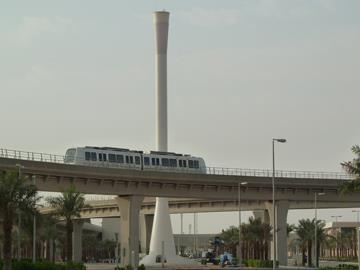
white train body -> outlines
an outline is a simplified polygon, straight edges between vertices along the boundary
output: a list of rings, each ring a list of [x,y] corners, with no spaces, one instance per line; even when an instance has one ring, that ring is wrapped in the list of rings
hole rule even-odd
[[[119,168],[127,168],[141,170],[155,170],[172,171],[198,173],[206,173],[206,166],[204,161],[202,158],[168,152],[151,151],[150,153],[143,153],[143,151],[136,151],[127,149],[108,147],[95,147],[87,146],[83,147],[71,148],[66,151],[65,158],[65,163],[72,164],[90,166],[97,166]]]

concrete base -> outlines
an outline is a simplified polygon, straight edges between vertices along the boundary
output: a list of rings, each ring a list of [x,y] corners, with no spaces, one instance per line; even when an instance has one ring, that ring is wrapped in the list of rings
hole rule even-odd
[[[178,256],[172,256],[168,258],[166,258],[166,261],[168,261],[171,263],[164,263],[166,266],[167,268],[169,265],[174,266],[187,264],[185,265],[194,264],[198,264],[198,262],[191,260],[190,259]],[[156,263],[156,256],[154,255],[147,255],[140,261],[139,265],[143,264],[147,266],[157,267],[161,267],[162,265],[162,263]]]

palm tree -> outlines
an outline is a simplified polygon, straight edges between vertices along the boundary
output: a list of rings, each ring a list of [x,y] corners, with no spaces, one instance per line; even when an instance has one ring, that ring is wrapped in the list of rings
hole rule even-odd
[[[308,256],[308,266],[312,266],[312,246],[315,233],[315,227],[317,230],[317,247],[315,247],[317,250],[316,254],[318,255],[315,259],[318,264],[319,257],[320,245],[326,243],[327,239],[327,234],[326,236],[324,228],[325,224],[322,220],[317,220],[315,225],[315,219],[309,220],[311,219],[303,219],[299,220],[299,224],[296,228],[296,231],[299,238],[299,242],[302,252],[302,258],[303,256],[302,264],[305,265],[305,257],[306,251]]]
[[[269,243],[272,238],[270,225],[262,222],[260,218],[256,219],[252,217],[249,218],[249,223],[243,223],[241,226],[241,230],[242,248],[241,252],[244,259],[250,258],[255,259],[268,259],[268,251]],[[239,236],[239,230],[236,226],[232,226],[226,230],[223,230],[220,237],[224,242],[225,248],[227,248],[232,254],[236,254],[236,248],[240,242],[238,242]]]
[[[34,212],[36,204],[39,198],[36,197],[37,192],[35,186],[27,183],[26,179],[22,177],[16,172],[6,172],[0,174],[0,212],[2,213],[3,223],[3,244],[4,270],[11,270],[12,250],[12,231],[15,217],[17,211],[28,212]]]
[[[300,244],[302,251],[302,262],[304,266],[305,264],[305,256],[307,250],[308,260],[308,262],[307,260],[309,267],[312,263],[312,242],[314,234],[314,229],[313,222],[309,219],[301,219],[303,220],[299,220],[299,224],[296,229],[297,234],[299,238]]]
[[[50,197],[46,199],[50,206],[55,209],[53,214],[59,217],[63,217],[65,220],[66,226],[65,224],[66,232],[66,253],[67,261],[72,261],[72,241],[73,223],[73,219],[80,218],[81,209],[85,207],[90,207],[87,205],[85,205],[85,199],[82,193],[77,192],[74,186],[70,186],[68,189],[62,192],[61,196],[57,197]]]
[[[351,161],[341,163],[342,167],[346,170],[345,171],[354,177],[354,179],[343,184],[340,189],[342,193],[355,192],[359,192],[360,190],[360,145],[356,145],[351,148],[352,152],[357,156]]]
[[[237,227],[233,226],[231,226],[231,227],[225,230],[222,230],[220,237],[224,242],[225,248],[229,250],[232,254],[236,254],[236,248],[238,244],[239,240],[238,242],[239,236],[238,238],[239,230]]]

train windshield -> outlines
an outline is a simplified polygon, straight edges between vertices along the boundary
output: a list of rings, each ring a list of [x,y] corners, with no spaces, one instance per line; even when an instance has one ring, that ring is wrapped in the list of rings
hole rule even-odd
[[[75,157],[76,149],[72,148],[73,149],[68,149],[65,155],[65,157],[64,162],[67,163],[73,163],[75,161]]]

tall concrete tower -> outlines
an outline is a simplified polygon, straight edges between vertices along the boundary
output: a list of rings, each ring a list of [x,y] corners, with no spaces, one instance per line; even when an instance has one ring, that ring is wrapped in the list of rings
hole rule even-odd
[[[168,151],[167,136],[167,47],[168,39],[169,17],[169,12],[163,11],[158,11],[153,14],[155,29],[156,53],[156,145],[158,151]],[[149,265],[156,265],[156,257],[162,254],[162,250],[164,247],[164,256],[167,263],[174,264],[179,264],[188,263],[190,262],[176,255],[175,246],[172,230],[167,198],[156,198],[156,203],[154,219],[151,238],[149,255],[145,256],[141,261],[140,264]]]

